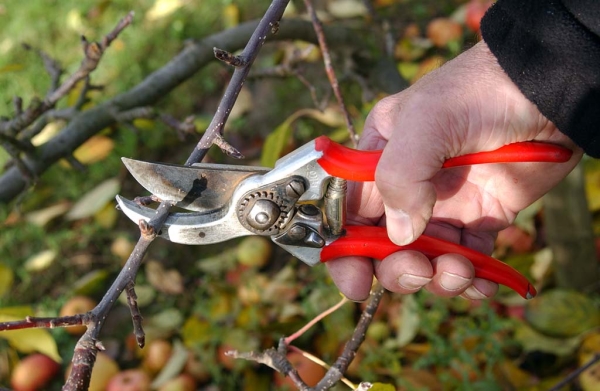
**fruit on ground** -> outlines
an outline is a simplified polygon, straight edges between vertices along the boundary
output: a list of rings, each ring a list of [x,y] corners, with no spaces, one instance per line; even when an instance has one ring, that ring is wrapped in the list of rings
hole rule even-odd
[[[53,379],[60,369],[60,365],[49,357],[40,353],[35,353],[26,357],[17,364],[12,373],[11,378],[11,382],[12,388],[16,391],[33,391],[45,389],[48,383]]]
[[[250,236],[243,239],[241,243],[238,246],[236,252],[237,258],[240,264],[252,267],[263,267],[268,261],[272,252],[272,246],[271,242],[263,237],[257,236]]]
[[[151,378],[143,369],[129,369],[121,372],[112,377],[108,383],[105,391],[150,391],[151,387]]]
[[[144,352],[143,367],[153,374],[160,372],[170,359],[172,352],[172,346],[170,342],[163,339],[157,339],[152,341],[145,347]]]
[[[493,0],[471,0],[466,7],[466,12],[465,23],[467,27],[471,30],[475,32],[479,32],[480,30],[481,20],[484,15],[489,7],[493,4]]]
[[[451,42],[460,40],[462,36],[462,26],[457,22],[449,18],[439,17],[430,21],[427,27],[427,36],[436,47],[445,47]]]
[[[196,383],[194,379],[191,375],[187,374],[181,374],[176,377],[168,381],[161,386],[157,391],[196,391]]]

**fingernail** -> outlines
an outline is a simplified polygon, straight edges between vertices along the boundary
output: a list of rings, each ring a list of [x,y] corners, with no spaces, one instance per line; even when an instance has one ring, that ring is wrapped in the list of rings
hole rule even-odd
[[[387,219],[387,224],[388,234],[391,240],[396,244],[402,246],[413,242],[414,236],[412,221],[407,213],[402,210],[385,207],[385,211]]]
[[[461,296],[471,300],[480,300],[487,299],[488,297],[479,291],[476,287],[472,286],[471,286],[465,290]]]
[[[461,289],[465,287],[472,282],[471,280],[456,274],[447,272],[443,272],[440,278],[440,285],[445,289],[449,291],[456,291]]]
[[[398,284],[403,288],[411,290],[423,288],[422,287],[428,283],[433,279],[424,277],[406,273],[401,275],[398,279]]]
[[[353,302],[358,303],[362,303],[367,302],[370,296],[370,295],[363,299],[354,299],[347,296],[341,292],[339,292],[341,296],[342,296],[346,299]]]

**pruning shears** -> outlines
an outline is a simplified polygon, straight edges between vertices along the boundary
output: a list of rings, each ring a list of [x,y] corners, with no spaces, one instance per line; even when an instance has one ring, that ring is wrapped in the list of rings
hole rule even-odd
[[[409,245],[399,246],[391,242],[384,227],[346,225],[346,181],[373,181],[375,169],[383,151],[361,151],[348,148],[333,141],[323,135],[278,160],[273,169],[260,167],[199,163],[189,166],[153,163],[123,158],[125,166],[140,184],[159,199],[171,201],[186,211],[170,214],[158,236],[176,243],[202,245],[226,241],[233,238],[250,235],[266,236],[293,255],[310,266],[345,256],[364,256],[381,260],[398,250],[417,250],[431,259],[446,253],[459,253],[472,261],[476,276],[507,286],[529,300],[536,295],[536,290],[523,275],[503,262],[458,244],[424,235]],[[459,166],[490,163],[546,162],[562,163],[570,159],[572,151],[561,146],[531,141],[510,144],[493,151],[468,154],[446,160],[443,167],[447,169]],[[132,221],[149,220],[156,214],[155,210],[117,195],[118,206]]]

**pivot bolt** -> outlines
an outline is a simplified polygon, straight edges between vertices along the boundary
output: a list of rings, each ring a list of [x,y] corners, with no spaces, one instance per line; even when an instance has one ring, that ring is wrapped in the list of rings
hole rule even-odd
[[[275,202],[265,199],[260,199],[255,202],[246,218],[247,223],[252,227],[258,230],[266,230],[276,223],[281,212],[280,208]]]

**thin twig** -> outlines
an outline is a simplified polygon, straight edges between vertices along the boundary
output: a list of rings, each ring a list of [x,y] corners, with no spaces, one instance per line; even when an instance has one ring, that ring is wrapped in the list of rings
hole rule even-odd
[[[289,349],[294,351],[300,354],[308,359],[313,362],[328,370],[332,367],[316,356],[294,346],[290,346]],[[356,385],[354,384],[348,379],[342,376],[343,377],[339,380],[352,389],[356,389]]]
[[[239,57],[245,59],[245,65],[236,67],[229,84],[217,109],[216,113],[202,138],[186,162],[188,166],[201,161],[218,135],[222,135],[223,129],[235,102],[239,94],[252,65],[260,49],[264,44],[267,38],[272,32],[273,26],[278,24],[289,1],[290,0],[273,0],[268,9],[256,28],[244,49]]]
[[[586,363],[582,366],[578,368],[567,376],[562,380],[551,388],[549,391],[558,391],[579,377],[582,373],[586,371],[596,364],[600,362],[600,353],[597,353]]]
[[[144,220],[140,221],[140,237],[130,256],[119,274],[100,302],[91,312],[93,319],[88,325],[88,329],[78,342],[72,359],[73,367],[62,391],[75,391],[86,390],[88,386],[91,372],[97,352],[100,348],[98,336],[108,313],[122,292],[134,279],[142,263],[144,255],[156,236],[156,232],[163,226],[173,204],[169,202],[163,202],[159,206],[153,219],[148,222]]]
[[[115,113],[155,104],[178,86],[193,76],[196,72],[214,59],[212,48],[218,46],[233,52],[243,48],[251,34],[256,28],[258,21],[250,21],[241,24],[235,28],[219,32],[187,45],[179,55],[129,90],[84,111],[73,114],[65,128],[57,135],[41,146],[35,156],[26,156],[23,160],[37,176],[41,175],[58,161],[71,153],[84,142],[102,130],[115,124]],[[281,22],[277,35],[272,35],[268,38],[280,41],[291,39],[317,43],[316,36],[309,21],[289,19]],[[0,203],[7,203],[15,199],[26,190],[29,184],[21,175],[17,167],[12,167],[0,174]],[[357,35],[355,30],[339,26],[328,26],[326,29],[329,42],[341,46],[363,47],[367,45],[364,35]],[[24,135],[33,129],[31,126],[21,133],[23,139],[29,139]],[[89,89],[97,89],[92,84]],[[42,121],[43,115],[37,122]],[[41,130],[42,126],[35,130]]]
[[[342,297],[342,300],[341,300],[333,306],[318,315],[305,325],[299,330],[293,334],[285,338],[285,343],[289,345],[293,341],[304,334],[305,332],[317,323],[327,316],[336,311],[349,301],[346,297]]]
[[[134,15],[131,11],[127,16],[123,18],[109,34],[105,36],[101,43],[89,42],[82,36],[82,42],[85,56],[81,63],[79,68],[61,85],[49,92],[43,102],[32,101],[28,108],[19,115],[9,121],[0,122],[0,131],[13,137],[22,130],[29,126],[45,112],[54,107],[56,103],[73,89],[79,81],[87,77],[90,73],[96,69],[104,53],[111,43],[125,27],[131,24]]]
[[[87,349],[76,350],[73,360],[73,369],[62,391],[71,391],[86,389],[89,382],[89,375],[84,373],[95,360],[96,347],[90,343],[98,340],[98,335],[108,312],[123,290],[131,284],[135,277],[150,244],[161,230],[173,204],[171,201],[163,201],[159,204],[155,217],[147,223],[144,219],[139,222],[140,238],[128,260],[114,282],[98,305],[92,312],[96,316],[96,320],[80,340],[81,345],[87,347]],[[205,150],[197,148],[192,152],[186,164],[190,164],[196,159],[201,160],[208,149],[220,132],[233,106],[240,91],[251,64],[256,57],[266,38],[266,32],[261,31],[261,27],[272,25],[274,21],[279,21],[289,0],[274,0],[255,31],[242,54],[249,62],[243,67],[237,68],[213,119],[217,125],[205,133],[198,145],[206,145]],[[84,389],[78,382],[81,377],[85,381]]]
[[[126,288],[127,302],[130,309],[132,319],[133,323],[134,334],[139,347],[143,348],[145,344],[145,334],[143,330],[142,324],[143,318],[139,310],[137,302],[137,296],[135,292],[134,283],[130,282]]]
[[[363,311],[351,338],[346,344],[341,355],[331,367],[323,378],[313,389],[315,391],[323,391],[330,388],[341,379],[344,374],[355,357],[366,336],[366,332],[370,324],[384,294],[385,290],[380,284],[376,284],[366,307]]]
[[[345,104],[340,90],[338,81],[333,68],[331,58],[323,30],[323,26],[318,18],[310,0],[304,0],[304,3],[311,18],[315,32],[317,36],[323,57],[326,73],[341,110],[344,116],[350,137],[355,147],[357,146],[358,140],[358,135],[355,129]]]

